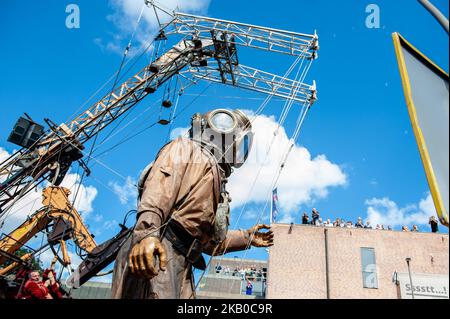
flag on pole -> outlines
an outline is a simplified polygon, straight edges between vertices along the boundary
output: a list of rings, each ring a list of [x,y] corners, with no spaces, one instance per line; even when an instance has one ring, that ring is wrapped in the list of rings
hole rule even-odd
[[[271,222],[274,223],[276,222],[278,213],[277,204],[278,206],[278,201],[277,188],[274,188],[272,194],[272,198],[271,215]]]

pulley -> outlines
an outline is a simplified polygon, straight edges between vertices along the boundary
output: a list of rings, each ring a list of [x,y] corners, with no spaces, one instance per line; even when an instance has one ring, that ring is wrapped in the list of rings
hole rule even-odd
[[[172,106],[172,102],[168,99],[166,101],[165,99],[162,103],[162,106],[166,108],[170,108]]]
[[[144,91],[145,92],[148,94],[151,94],[155,92],[156,90],[156,88],[149,86],[145,88]]]
[[[163,119],[159,119],[158,122],[159,124],[163,125],[167,125],[171,122],[169,120]]]

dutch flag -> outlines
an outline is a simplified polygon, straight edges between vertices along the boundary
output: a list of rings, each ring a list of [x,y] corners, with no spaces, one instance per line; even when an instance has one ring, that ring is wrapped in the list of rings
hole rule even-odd
[[[272,198],[271,215],[271,222],[274,223],[276,222],[278,213],[277,204],[278,206],[278,201],[277,188],[274,188],[272,192]]]

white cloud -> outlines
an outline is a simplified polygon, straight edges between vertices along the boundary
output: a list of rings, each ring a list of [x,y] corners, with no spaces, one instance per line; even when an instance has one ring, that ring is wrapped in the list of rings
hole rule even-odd
[[[246,220],[256,220],[259,216],[259,212],[253,209],[249,210],[247,210],[245,215],[242,217]]]
[[[103,216],[99,214],[95,214],[92,218],[94,222],[98,223],[102,221],[103,220]]]
[[[0,147],[0,163],[1,163],[9,157],[10,155],[6,150]]]
[[[65,176],[60,186],[68,188],[71,192],[69,196],[69,200],[74,203],[74,206],[81,215],[82,213],[85,220],[87,217],[93,210],[92,204],[98,193],[97,189],[93,186],[86,186],[80,183],[81,176],[78,174],[72,174],[70,173]],[[76,200],[74,202],[75,196],[77,196]]]
[[[136,202],[137,196],[138,191],[136,186],[137,182],[132,178],[129,175],[126,179],[125,184],[121,185],[116,182],[111,182],[110,181],[109,186],[113,188],[114,191],[118,197],[121,203],[125,205],[130,203],[130,202],[134,204]]]
[[[13,229],[19,225],[26,220],[27,216],[36,210],[42,207],[41,200],[42,197],[41,192],[42,188],[38,187],[34,190],[30,191],[30,193],[20,200],[16,202],[14,208],[10,211],[5,213],[0,220],[0,233],[9,233]],[[7,151],[0,147],[0,163],[7,159],[11,154]],[[0,175],[0,182],[6,180],[6,175]],[[11,216],[8,218],[6,217]]]
[[[279,168],[282,159],[290,142],[284,128],[280,127],[276,136],[274,134],[278,125],[272,116],[259,115],[253,122],[254,142],[247,162],[230,177],[228,188],[232,198],[232,206],[236,208],[246,203],[265,203],[271,196],[271,189],[274,177]],[[287,222],[293,220],[291,214],[297,211],[299,206],[306,203],[310,203],[318,199],[324,198],[328,195],[330,187],[342,186],[347,183],[347,176],[339,166],[329,161],[324,154],[313,157],[307,149],[298,145],[294,145],[277,184],[280,215],[278,220]],[[261,170],[252,191],[251,188],[259,170]],[[269,147],[274,138],[273,146],[269,149]]]
[[[104,231],[105,230],[110,230],[115,228],[120,224],[115,220],[109,220],[104,222],[102,227]]]
[[[27,218],[37,210],[42,207],[42,187],[37,187],[15,203],[11,210],[7,211],[2,217],[0,223],[0,233],[10,233],[14,229],[24,222]]]
[[[117,28],[119,32],[115,33],[112,39],[105,44],[102,38],[97,38],[93,41],[103,49],[113,51],[122,54],[129,39],[133,33],[137,21],[145,0],[110,0],[110,5],[114,12],[106,18],[113,23]],[[139,44],[148,43],[156,34],[159,28],[158,22],[153,9],[146,6],[143,11],[142,18],[138,29],[135,35],[135,39]],[[164,9],[170,11],[176,10],[185,12],[205,14],[211,0],[164,0],[162,4]],[[170,17],[166,14],[158,10],[158,15],[161,22],[164,23],[169,21]]]
[[[428,225],[429,216],[436,215],[436,212],[431,195],[429,192],[426,198],[420,200],[418,204],[411,204],[404,207],[400,207],[393,201],[386,197],[381,199],[377,198],[373,198],[364,202],[367,206],[367,215],[366,220],[369,220],[373,226],[379,224],[386,225],[390,225],[393,227],[407,225],[410,229],[413,224],[420,225]]]

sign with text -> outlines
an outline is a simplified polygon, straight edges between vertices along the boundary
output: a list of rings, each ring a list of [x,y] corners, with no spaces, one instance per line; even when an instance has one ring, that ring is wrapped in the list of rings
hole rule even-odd
[[[400,288],[400,293],[401,299],[412,299],[414,294],[414,299],[449,299],[449,275],[444,275],[412,274],[410,280],[408,273],[398,273],[397,278]]]

